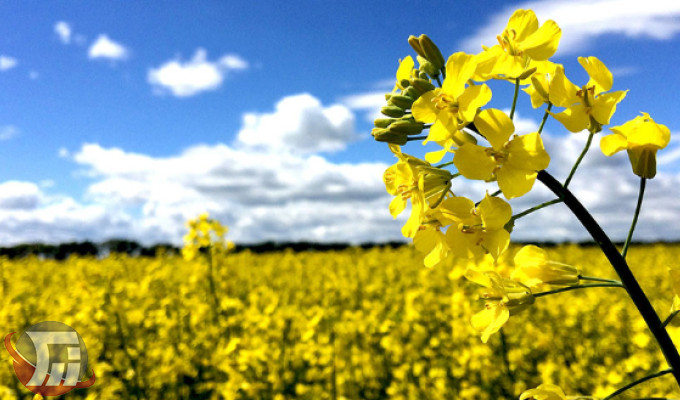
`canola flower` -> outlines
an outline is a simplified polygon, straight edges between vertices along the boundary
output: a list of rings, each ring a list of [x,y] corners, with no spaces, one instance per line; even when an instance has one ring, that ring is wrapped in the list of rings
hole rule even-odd
[[[466,278],[485,287],[485,309],[471,317],[471,325],[486,343],[509,322],[510,316],[527,309],[537,301],[566,292],[598,288],[622,288],[635,305],[669,367],[661,371],[647,370],[647,376],[626,384],[620,374],[614,379],[624,386],[608,395],[600,392],[583,394],[609,399],[648,380],[670,373],[680,387],[680,357],[667,328],[680,308],[676,290],[670,315],[662,320],[628,264],[627,257],[642,205],[646,180],[656,175],[656,154],[670,142],[670,130],[645,113],[619,126],[611,127],[613,134],[603,137],[599,145],[607,157],[626,149],[634,173],[640,177],[640,187],[633,219],[622,249],[618,249],[589,212],[567,188],[587,153],[594,135],[610,124],[619,103],[626,98],[628,90],[613,90],[613,76],[603,61],[593,56],[577,58],[590,80],[579,88],[568,79],[564,66],[550,60],[557,50],[563,32],[552,19],[540,24],[533,10],[516,10],[497,39],[498,45],[486,47],[478,54],[454,52],[443,65],[443,57],[430,38],[424,35],[409,38],[409,43],[416,52],[421,67],[415,69],[411,62],[408,78],[403,71],[395,90],[418,93],[418,98],[395,111],[382,112],[392,118],[391,124],[405,124],[396,118],[406,117],[423,124],[418,130],[419,136],[384,138],[391,145],[408,145],[411,141],[436,142],[444,149],[425,154],[425,160],[410,156],[409,163],[426,169],[433,182],[430,186],[410,184],[408,190],[412,211],[403,235],[413,239],[416,249],[423,253],[425,266],[436,268],[463,259],[469,260]],[[507,252],[510,247],[510,233],[522,227],[516,220],[557,203],[563,203],[577,218],[596,243],[620,280],[582,274],[582,266],[553,261],[542,248],[525,246],[514,256],[514,268],[509,266]],[[587,141],[565,180],[561,182],[546,171],[551,160],[541,137],[546,121],[551,117],[571,132],[590,131]],[[515,134],[514,115],[521,90],[527,94],[533,108],[546,107],[538,131],[522,135]],[[513,215],[509,205],[496,196],[501,194],[508,199],[518,198],[532,191],[538,180],[557,197]],[[454,195],[450,180],[458,176],[462,179],[481,180],[499,186],[494,193],[478,193],[478,201]],[[514,93],[509,113],[487,106],[492,96],[491,80],[514,83]],[[521,394],[520,399],[566,399],[565,392],[558,386],[545,384]],[[405,200],[396,200],[399,212],[406,208]],[[675,271],[671,270],[674,287],[678,285]],[[436,202],[422,200],[438,194]],[[376,129],[385,124],[384,119],[378,119]],[[388,185],[388,193],[399,194]],[[565,109],[553,112],[553,106]]]

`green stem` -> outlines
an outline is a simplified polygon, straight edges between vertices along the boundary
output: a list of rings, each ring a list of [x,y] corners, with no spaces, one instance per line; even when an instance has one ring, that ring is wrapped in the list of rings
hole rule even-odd
[[[577,169],[588,150],[591,144],[594,134],[595,133],[590,133],[587,141],[585,146],[583,150],[577,159],[569,175],[564,184],[564,188],[566,189],[567,188]]]
[[[540,297],[548,295],[560,293],[573,290],[590,288],[607,287],[618,287],[623,288],[623,285],[620,283],[595,283],[593,284],[587,284],[575,286],[571,286],[557,289],[533,294],[534,297]]]
[[[637,204],[634,215],[633,220],[629,232],[621,253],[623,258],[625,258],[633,235],[634,230],[636,226],[639,215],[641,208],[642,203],[645,189],[646,180],[643,176],[640,179],[640,184],[638,197]]]
[[[434,168],[440,168],[440,169],[453,164],[455,163],[453,161],[449,161],[451,162],[448,162],[440,164],[434,166]]]
[[[665,328],[673,319],[679,312],[680,314],[680,310],[675,310],[677,311],[674,311],[663,321],[662,326]]]
[[[620,281],[602,278],[592,277],[584,276],[580,275],[579,278],[581,280],[592,281],[599,282],[616,283],[621,284],[621,282]]]
[[[522,212],[512,216],[511,221],[514,221],[534,212],[551,205],[554,204],[560,203],[563,201],[560,199],[553,199],[555,200],[548,201],[528,209]]]
[[[423,136],[417,136],[407,137],[407,141],[411,141],[422,140],[426,139],[429,136],[425,135],[421,135]]]
[[[438,83],[440,88],[442,87],[442,83],[438,74],[435,78],[437,82]]]
[[[549,114],[550,111],[553,105],[552,103],[548,103],[548,105],[546,109],[540,125],[538,131],[539,134],[541,134],[545,124],[548,118]]]
[[[657,377],[659,377],[669,373],[673,373],[673,368],[668,369],[664,370],[658,372],[644,377],[628,384],[605,397],[601,400],[609,400],[635,386]]]
[[[667,362],[672,369],[675,380],[680,386],[680,355],[668,333],[663,327],[660,319],[648,298],[631,271],[625,260],[611,241],[591,215],[572,193],[558,182],[554,177],[545,171],[540,171],[537,178],[549,189],[564,201],[565,205],[569,208],[600,247],[619,277],[629,296],[637,308],[658,344]]]
[[[513,98],[512,107],[510,113],[510,119],[513,119],[514,117],[518,95],[520,84],[520,80],[518,77],[515,81],[515,88]]]

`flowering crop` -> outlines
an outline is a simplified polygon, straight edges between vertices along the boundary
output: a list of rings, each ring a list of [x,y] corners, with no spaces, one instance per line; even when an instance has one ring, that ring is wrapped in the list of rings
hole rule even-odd
[[[43,320],[60,320],[78,330],[85,340],[97,381],[93,387],[71,391],[65,398],[110,399],[360,399],[505,399],[545,382],[603,397],[627,381],[664,366],[664,359],[624,290],[615,287],[573,291],[539,299],[527,310],[506,322],[506,332],[493,334],[483,345],[469,321],[485,304],[469,300],[479,289],[462,276],[470,262],[462,259],[437,268],[423,268],[420,254],[411,247],[348,251],[257,254],[244,252],[214,256],[214,278],[220,309],[214,309],[205,257],[188,261],[176,255],[141,258],[114,255],[102,260],[77,256],[64,261],[35,259],[0,260],[0,325],[17,331]],[[671,308],[673,292],[665,270],[657,265],[675,265],[680,257],[680,245],[637,246],[629,259],[645,288],[654,289],[652,301],[660,313]],[[594,248],[571,246],[547,249],[547,257],[609,279],[613,275],[604,257]],[[0,399],[30,399],[32,395],[18,383],[8,358],[0,369]],[[632,389],[636,396],[662,396],[677,392],[673,378],[661,377]],[[521,249],[514,246],[498,259],[497,271],[510,270],[511,257]],[[672,337],[680,340],[680,327],[668,326]],[[485,264],[490,267],[494,261],[485,257]]]

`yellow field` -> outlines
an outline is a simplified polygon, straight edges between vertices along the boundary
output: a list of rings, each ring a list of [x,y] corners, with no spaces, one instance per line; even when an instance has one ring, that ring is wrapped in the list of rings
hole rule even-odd
[[[382,249],[256,255],[246,252],[214,258],[212,286],[206,257],[187,262],[180,257],[134,258],[113,256],[106,259],[72,258],[65,262],[32,259],[0,262],[0,323],[3,335],[45,320],[61,321],[75,328],[84,338],[97,379],[93,388],[72,390],[65,398],[118,399],[517,399],[521,392],[545,382],[557,383],[570,394],[603,396],[637,378],[667,367],[641,319],[621,288],[596,288],[579,290],[538,298],[533,308],[512,317],[501,333],[493,335],[485,346],[469,324],[470,316],[481,309],[478,287],[462,278],[465,263],[430,269],[422,266],[422,256],[408,248]],[[627,259],[663,319],[667,316],[673,295],[667,277],[667,267],[680,262],[680,245],[633,246]],[[582,267],[584,275],[617,278],[597,248],[562,246],[548,250],[552,259]],[[15,378],[8,353],[0,367],[0,394],[2,399],[29,399],[33,397]],[[644,396],[678,396],[678,390],[670,374],[636,387],[619,398],[638,398]],[[669,327],[673,340],[680,341],[680,328]]]

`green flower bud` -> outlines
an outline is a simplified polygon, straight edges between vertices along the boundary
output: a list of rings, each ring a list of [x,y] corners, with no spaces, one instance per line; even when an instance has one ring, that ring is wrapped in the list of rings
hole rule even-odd
[[[405,145],[407,142],[407,135],[402,133],[394,132],[387,129],[374,128],[371,133],[375,140],[377,141],[391,143],[401,145]]]
[[[390,132],[409,135],[413,135],[421,133],[424,128],[424,124],[419,122],[412,121],[406,120],[398,120],[390,124],[388,129]]]
[[[392,105],[387,105],[389,106],[382,107],[381,112],[382,114],[387,116],[389,117],[398,118],[404,115],[405,114],[405,110],[399,107]]]
[[[534,67],[523,72],[518,78],[521,80],[523,80],[527,78],[535,73],[537,69],[538,68]]]
[[[415,100],[417,100],[420,96],[420,94],[416,88],[412,86],[408,86],[403,92],[403,95],[407,96]]]
[[[389,101],[392,96],[392,93],[386,93],[384,96],[386,101],[390,102]]]
[[[438,76],[440,73],[439,69],[436,68],[434,64],[433,64],[427,60],[419,56],[418,60],[420,64],[420,70],[428,74],[429,76],[434,77]]]
[[[400,82],[401,87],[404,88],[408,88],[410,85],[410,81],[406,79],[402,79]]]
[[[377,128],[386,128],[392,123],[398,120],[396,120],[392,118],[379,118],[374,120],[374,126]]]
[[[410,81],[411,85],[413,86],[422,94],[434,89],[436,87],[427,80],[418,78],[412,78]]]
[[[445,64],[445,61],[442,54],[438,48],[430,38],[427,35],[423,34],[419,38],[419,43],[422,50],[426,59],[434,65],[437,70],[443,68]]]
[[[428,80],[429,78],[429,77],[425,71],[419,71],[418,73],[418,77],[421,79]]]
[[[419,56],[426,57],[426,56],[422,48],[419,40],[420,39],[413,35],[409,35],[408,42],[411,46],[416,52]]]
[[[399,107],[403,109],[410,109],[414,101],[414,99],[410,97],[402,95],[392,95],[389,100],[387,104],[393,105]]]

